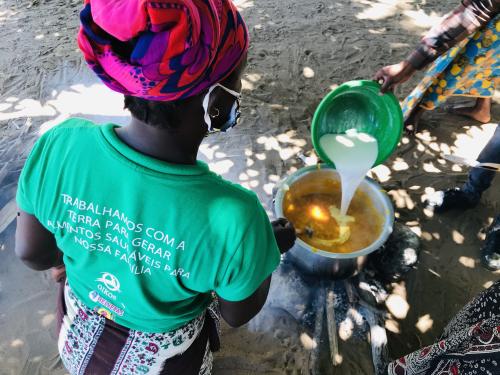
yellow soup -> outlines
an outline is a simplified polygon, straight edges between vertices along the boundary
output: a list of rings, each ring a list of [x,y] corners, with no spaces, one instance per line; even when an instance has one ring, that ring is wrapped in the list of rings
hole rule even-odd
[[[295,227],[298,233],[298,237],[315,248],[336,253],[349,253],[365,248],[375,241],[381,234],[383,223],[383,218],[374,206],[369,196],[358,188],[346,214],[350,216],[342,223],[334,213],[340,207],[341,195],[340,181],[326,178],[324,174],[318,175],[311,175],[294,183],[285,194],[283,206],[285,216]],[[349,233],[346,235],[346,228]]]

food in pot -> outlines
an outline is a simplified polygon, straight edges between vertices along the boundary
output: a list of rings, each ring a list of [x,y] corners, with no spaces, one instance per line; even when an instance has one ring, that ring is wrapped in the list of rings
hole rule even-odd
[[[341,197],[341,190],[340,181],[320,175],[301,179],[295,182],[288,190],[285,195],[283,205],[285,217],[292,222],[296,229],[299,238],[314,248],[337,253],[349,253],[365,248],[375,241],[381,234],[383,223],[383,218],[375,207],[369,196],[360,189],[356,192],[346,215],[342,215],[339,208]]]

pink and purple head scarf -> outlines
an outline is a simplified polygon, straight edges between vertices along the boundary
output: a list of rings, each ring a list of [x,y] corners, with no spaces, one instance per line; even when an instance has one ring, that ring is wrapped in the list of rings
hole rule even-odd
[[[113,90],[128,95],[156,101],[172,101],[189,97],[199,93],[227,77],[239,63],[248,48],[249,40],[247,28],[240,14],[230,0],[84,0],[85,6],[80,15],[81,27],[78,36],[78,44],[84,55],[86,62],[105,84]]]

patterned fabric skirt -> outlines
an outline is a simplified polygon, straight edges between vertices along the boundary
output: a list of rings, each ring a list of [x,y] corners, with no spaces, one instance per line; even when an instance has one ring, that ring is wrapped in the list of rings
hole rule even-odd
[[[483,28],[440,57],[429,67],[420,83],[404,101],[402,107],[405,121],[417,106],[427,110],[432,110],[444,103],[449,96],[492,97],[495,91],[495,86],[499,83],[500,71],[500,16],[497,16]]]
[[[489,288],[481,293],[458,313],[449,323],[445,329],[440,341],[401,358],[389,364],[388,375],[500,375],[500,281],[498,281]]]
[[[164,333],[150,333],[134,330],[121,326],[83,305],[74,294],[66,281],[61,287],[58,309],[60,324],[58,346],[62,362],[71,375],[121,375],[144,374],[152,375],[179,374],[210,374],[212,366],[212,351],[217,351],[219,344],[219,315],[217,302],[212,303],[206,312],[178,329]]]

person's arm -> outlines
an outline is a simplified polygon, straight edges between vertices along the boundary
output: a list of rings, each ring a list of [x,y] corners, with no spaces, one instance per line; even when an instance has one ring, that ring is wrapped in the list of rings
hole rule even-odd
[[[463,0],[461,5],[444,17],[442,21],[428,32],[421,41],[420,45],[408,56],[407,61],[416,69],[421,70],[438,57],[456,45],[468,36],[484,26],[500,12],[500,0]]]
[[[259,313],[266,301],[268,294],[272,276],[270,275],[259,286],[252,295],[241,301],[229,301],[218,296],[221,315],[226,322],[232,327],[238,327],[245,324]],[[279,249],[282,254],[288,251],[294,244],[296,237],[294,228],[286,219],[282,218],[272,222],[273,233]]]
[[[37,270],[46,270],[50,268],[62,265],[62,254],[58,248],[53,234],[46,229],[38,220],[35,216],[18,209],[17,224],[15,239],[15,253],[28,267]]]
[[[270,275],[258,288],[251,296],[244,300],[235,302],[228,301],[218,296],[220,311],[222,317],[230,326],[235,328],[244,325],[259,313],[267,299],[272,276]]]
[[[423,37],[418,47],[404,60],[397,64],[387,66],[379,70],[375,75],[375,79],[382,82],[381,92],[392,91],[396,85],[407,81],[416,71],[424,68],[442,54],[485,25],[500,12],[500,0],[463,0],[461,4],[445,17]]]

